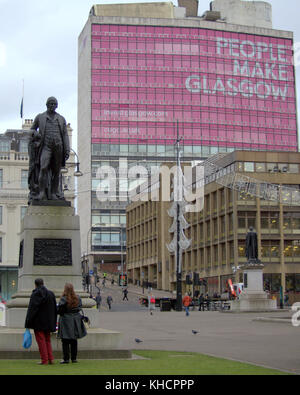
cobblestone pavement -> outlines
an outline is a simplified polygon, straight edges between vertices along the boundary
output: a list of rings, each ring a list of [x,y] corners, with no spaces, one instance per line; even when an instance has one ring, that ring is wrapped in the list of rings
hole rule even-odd
[[[107,287],[101,289],[103,304],[101,313],[101,327],[105,329],[117,330],[123,333],[123,349],[139,349],[169,350],[195,352],[241,361],[300,374],[300,349],[299,345],[300,327],[293,327],[291,321],[292,312],[254,313],[221,313],[217,311],[210,311],[200,312],[196,310],[190,312],[190,316],[186,317],[184,312],[161,312],[157,307],[152,317],[147,309],[138,303],[139,297],[143,295],[141,288],[129,286],[128,302],[122,300],[121,287],[107,283]],[[286,318],[283,323],[258,321],[254,320],[259,317],[274,318]],[[108,311],[105,299],[110,293],[114,300],[112,310]],[[170,293],[153,290],[154,296],[171,296]],[[141,339],[142,343],[136,344],[135,338]],[[191,330],[196,330],[198,334],[193,334]],[[149,293],[144,289],[144,296]]]

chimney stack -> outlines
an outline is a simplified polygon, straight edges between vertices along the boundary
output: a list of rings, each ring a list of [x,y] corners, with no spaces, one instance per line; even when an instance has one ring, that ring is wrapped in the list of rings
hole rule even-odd
[[[199,0],[178,0],[178,6],[186,8],[186,17],[197,17],[198,15],[198,6]]]

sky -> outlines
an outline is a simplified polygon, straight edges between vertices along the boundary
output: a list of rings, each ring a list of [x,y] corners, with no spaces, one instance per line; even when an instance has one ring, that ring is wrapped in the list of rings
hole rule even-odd
[[[48,97],[55,96],[58,100],[58,107],[57,111],[63,115],[74,130],[73,149],[77,150],[77,53],[78,37],[86,22],[92,5],[99,4],[148,2],[157,2],[157,0],[25,0],[0,0],[0,133],[4,133],[8,129],[20,129],[22,125],[20,114],[20,106],[24,91],[24,119],[33,119],[37,114],[46,110],[45,104]],[[269,0],[273,10],[273,28],[294,32],[296,74],[297,82],[297,94],[299,97],[300,81],[300,29],[299,18],[300,4],[299,0]],[[200,0],[198,14],[202,15],[209,8],[210,0]],[[175,6],[178,0],[173,0]]]

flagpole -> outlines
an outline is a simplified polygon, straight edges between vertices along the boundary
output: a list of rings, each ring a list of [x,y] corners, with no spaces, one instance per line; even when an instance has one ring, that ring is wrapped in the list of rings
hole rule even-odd
[[[20,113],[22,121],[21,129],[22,127],[23,129],[23,120],[24,110],[23,112],[24,104],[24,78],[22,81],[22,97],[21,106]]]

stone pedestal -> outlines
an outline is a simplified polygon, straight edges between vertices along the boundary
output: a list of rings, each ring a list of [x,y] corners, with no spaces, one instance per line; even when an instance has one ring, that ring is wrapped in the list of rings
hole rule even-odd
[[[77,294],[82,298],[84,313],[90,317],[92,327],[99,327],[97,311],[91,308],[95,305],[95,301],[89,298],[89,295],[82,290],[82,284],[80,234],[79,216],[75,215],[75,209],[67,204],[63,205],[58,203],[49,201],[48,205],[37,205],[29,206],[26,214],[22,222],[20,238],[20,247],[18,291],[7,304],[6,325],[11,328],[24,328],[24,324],[28,305],[31,294],[34,287],[34,280],[37,278],[43,278],[45,286],[54,292],[58,301],[62,294],[66,282],[72,283]]]
[[[231,301],[231,306],[230,311],[237,312],[251,312],[272,311],[277,310],[277,305],[276,301],[269,299],[267,293],[263,289],[263,269],[264,265],[258,260],[254,262],[249,262],[241,267],[243,271],[244,291],[240,295],[238,300]]]

